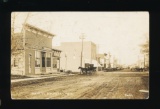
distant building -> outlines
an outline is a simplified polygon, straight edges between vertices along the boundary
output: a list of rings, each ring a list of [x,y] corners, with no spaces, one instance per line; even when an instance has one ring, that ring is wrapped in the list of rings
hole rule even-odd
[[[15,53],[15,56],[14,53],[11,57],[11,74],[26,75],[40,74],[43,73],[57,72],[57,61],[59,61],[59,59],[61,51],[56,49],[52,49],[52,39],[54,36],[54,35],[50,33],[38,28],[28,24],[25,24],[23,33],[19,33],[18,32],[17,37],[19,41],[20,39],[19,48]],[[14,40],[10,43],[14,44]],[[18,53],[16,56],[16,52]]]
[[[81,70],[77,68],[80,66],[81,66],[81,56],[82,46],[82,42],[62,42],[61,45],[56,47],[58,49],[62,50],[63,52],[61,53],[60,68],[64,70],[71,70],[75,72],[79,72]],[[97,56],[96,44],[92,43],[94,42],[88,41],[84,41],[83,44],[83,48],[82,63],[82,67],[86,67],[88,63],[89,64],[93,64],[96,67],[101,65],[97,62],[97,60],[96,56]]]
[[[106,59],[107,55],[108,54],[103,53],[105,54],[97,54],[97,58],[98,64],[99,62],[101,66],[99,66],[99,70],[105,70],[103,69],[107,68],[107,57]]]

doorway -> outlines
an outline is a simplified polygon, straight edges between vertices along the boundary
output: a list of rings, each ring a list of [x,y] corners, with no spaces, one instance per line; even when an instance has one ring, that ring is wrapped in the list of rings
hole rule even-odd
[[[46,55],[45,57],[46,53],[47,52],[41,52],[42,60],[42,73],[46,72],[46,63],[45,59]]]

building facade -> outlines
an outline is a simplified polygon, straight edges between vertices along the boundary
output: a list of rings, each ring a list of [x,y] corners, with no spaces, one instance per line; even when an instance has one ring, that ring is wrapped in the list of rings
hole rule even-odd
[[[58,49],[62,50],[63,52],[62,51],[60,58],[61,56],[60,63],[60,68],[63,70],[72,70],[74,72],[78,72],[81,70],[77,68],[81,66],[81,56],[82,46],[82,42],[62,42],[61,45],[56,47]],[[83,41],[83,45],[82,62],[82,67],[84,67],[88,64],[92,64],[96,67],[98,64],[96,58],[97,51],[96,48],[96,44],[92,43],[94,42],[89,41],[85,41],[84,43]]]
[[[20,49],[18,49],[16,50],[15,55],[13,52],[11,55],[11,74],[26,75],[30,75],[54,72],[57,72],[58,67],[58,63],[60,60],[60,55],[61,51],[56,49],[52,49],[52,39],[54,36],[54,35],[48,32],[38,28],[29,24],[25,24],[23,30],[23,32],[19,34],[17,39],[21,40]],[[16,52],[19,53],[16,56]],[[14,41],[10,42],[13,43]]]
[[[107,63],[107,54],[105,53],[103,54],[97,54],[97,58],[98,64],[99,62],[101,66],[98,66],[98,70],[105,70],[103,69],[108,68]]]

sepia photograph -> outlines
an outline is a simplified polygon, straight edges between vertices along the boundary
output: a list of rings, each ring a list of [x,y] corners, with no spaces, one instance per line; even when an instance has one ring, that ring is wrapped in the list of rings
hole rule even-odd
[[[79,99],[81,100],[86,99],[107,99],[105,100],[114,99],[149,99],[149,25],[149,12],[145,11],[134,11],[130,12],[126,11],[110,12],[96,12],[92,11],[80,12],[69,11],[61,12],[28,12],[11,12],[11,61],[10,65],[11,71],[11,99],[18,99],[22,100],[35,99]]]

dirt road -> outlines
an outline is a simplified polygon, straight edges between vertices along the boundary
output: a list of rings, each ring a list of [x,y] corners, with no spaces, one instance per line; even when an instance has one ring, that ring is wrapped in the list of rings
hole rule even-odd
[[[21,86],[11,87],[11,97],[14,99],[147,99],[147,98],[149,94],[148,89],[149,91],[149,78],[148,73],[142,72],[125,72],[119,71],[121,72],[96,72],[96,74],[88,75],[76,75],[65,77],[63,77],[44,82],[39,83],[35,83],[23,86]]]

